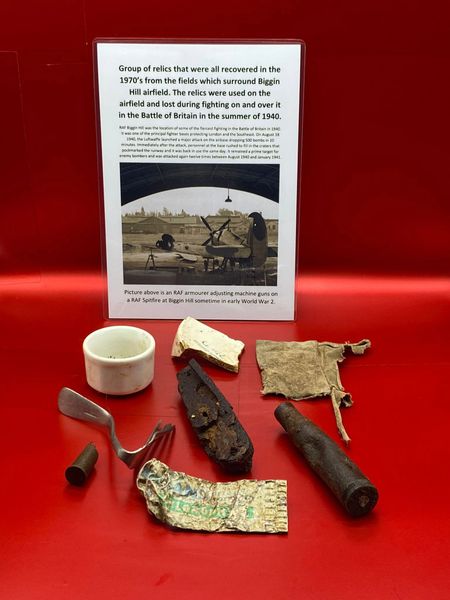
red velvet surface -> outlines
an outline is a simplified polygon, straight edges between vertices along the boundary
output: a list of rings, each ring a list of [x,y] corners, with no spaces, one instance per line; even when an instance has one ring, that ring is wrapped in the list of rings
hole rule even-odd
[[[0,551],[2,597],[28,600],[64,594],[64,598],[125,598],[149,594],[156,598],[245,597],[255,594],[270,598],[289,598],[443,599],[448,597],[448,493],[448,369],[450,360],[447,337],[450,288],[448,280],[302,277],[299,281],[298,321],[286,323],[214,323],[217,328],[246,342],[238,376],[205,364],[205,368],[232,403],[255,445],[252,478],[285,478],[288,482],[289,533],[285,535],[210,534],[171,530],[149,516],[134,483],[132,472],[114,456],[102,431],[59,414],[55,403],[60,387],[69,386],[111,410],[116,420],[118,434],[126,448],[139,447],[158,418],[177,425],[172,443],[156,455],[175,469],[212,480],[230,480],[203,453],[186,421],[177,390],[176,373],[183,363],[171,361],[170,348],[178,321],[136,322],[153,333],[157,345],[155,379],[151,387],[127,399],[107,398],[89,389],[85,381],[81,344],[86,333],[109,322],[102,319],[102,283],[98,275],[43,276],[40,282],[2,285],[2,424],[0,462],[3,481],[1,500],[2,544]],[[344,386],[353,394],[354,406],[343,411],[344,422],[352,438],[348,454],[378,487],[381,500],[371,515],[352,521],[296,453],[272,414],[280,400],[260,395],[261,382],[255,359],[255,341],[261,337],[276,340],[328,339],[336,342],[370,337],[373,347],[362,357],[349,357],[340,369]],[[84,488],[73,488],[64,481],[64,470],[89,440],[96,443],[100,456],[95,472]],[[329,399],[301,402],[299,409],[339,442]]]
[[[0,221],[1,496],[0,597],[33,600],[55,596],[73,599],[156,597],[269,598],[415,600],[447,598],[449,588],[448,377],[450,221],[448,170],[450,149],[449,10],[445,1],[296,2],[230,1],[223,5],[178,2],[166,3],[65,0],[47,0],[37,3],[2,3],[0,47],[1,214]],[[85,382],[81,343],[87,332],[109,323],[104,317],[91,41],[97,36],[245,38],[302,38],[306,44],[306,66],[301,215],[299,233],[298,311],[296,321],[280,323],[214,323],[215,327],[247,343],[238,376],[208,365],[206,369],[234,406],[255,444],[253,477],[288,479],[289,534],[285,535],[206,534],[170,530],[149,516],[129,471],[112,453],[102,431],[59,415],[55,403],[60,387],[69,386],[102,404],[115,415],[119,438],[130,448],[140,445],[158,417],[176,424],[176,435],[159,457],[173,468],[214,480],[227,479],[201,451],[183,415],[176,386],[176,371],[183,365],[169,358],[177,321],[134,321],[154,334],[157,344],[155,381],[147,390],[127,399],[109,399],[90,390]],[[380,502],[369,517],[352,521],[297,455],[272,414],[279,400],[260,396],[261,381],[255,360],[256,339],[354,341],[368,336],[374,345],[364,356],[347,358],[340,375],[356,404],[344,412],[344,422],[352,438],[348,453],[380,490]],[[63,471],[90,439],[96,443],[101,457],[86,488],[69,487]],[[296,406],[338,441],[330,402],[316,399]]]

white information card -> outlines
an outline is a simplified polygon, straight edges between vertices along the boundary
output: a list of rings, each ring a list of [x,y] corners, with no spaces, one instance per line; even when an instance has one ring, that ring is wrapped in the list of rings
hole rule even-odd
[[[178,319],[188,316],[201,319],[268,320],[290,320],[295,318],[295,293],[299,143],[303,46],[301,42],[186,43],[109,40],[95,42],[97,77],[99,134],[105,222],[105,254],[110,318]]]

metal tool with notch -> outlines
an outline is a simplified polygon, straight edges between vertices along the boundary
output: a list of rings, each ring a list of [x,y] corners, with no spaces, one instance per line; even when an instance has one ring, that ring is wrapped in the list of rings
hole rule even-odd
[[[104,426],[108,428],[112,446],[119,459],[123,461],[130,469],[136,469],[149,459],[154,448],[154,443],[163,436],[174,430],[174,425],[170,424],[162,425],[161,421],[158,422],[143,446],[135,450],[126,450],[120,443],[116,435],[114,419],[110,413],[95,403],[76,392],[66,387],[61,389],[58,398],[58,408],[66,416]]]

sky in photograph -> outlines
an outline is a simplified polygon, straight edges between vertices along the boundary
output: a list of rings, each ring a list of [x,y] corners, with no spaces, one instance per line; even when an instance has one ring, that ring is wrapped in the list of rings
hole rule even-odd
[[[257,195],[237,190],[229,189],[229,196],[233,202],[225,202],[228,192],[227,188],[207,187],[192,187],[175,189],[150,195],[131,202],[122,207],[122,214],[140,212],[142,207],[147,212],[162,212],[165,207],[174,214],[184,211],[191,215],[207,216],[216,214],[220,208],[239,211],[243,213],[260,212],[265,219],[278,219],[278,203]]]

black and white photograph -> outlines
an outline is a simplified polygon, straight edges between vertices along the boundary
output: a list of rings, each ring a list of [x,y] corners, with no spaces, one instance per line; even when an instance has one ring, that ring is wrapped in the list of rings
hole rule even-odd
[[[276,286],[278,272],[278,235],[279,165],[246,164],[120,163],[122,218],[123,272],[124,283],[146,285],[165,284],[232,286]]]

